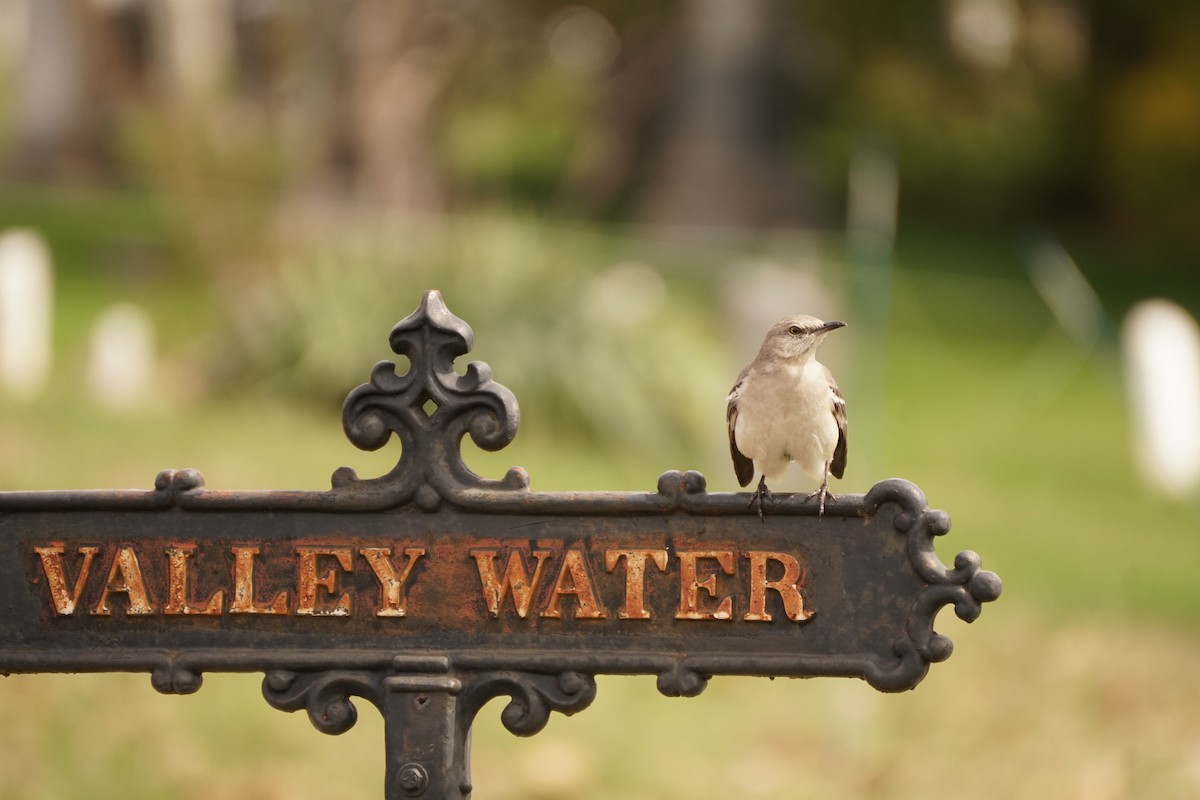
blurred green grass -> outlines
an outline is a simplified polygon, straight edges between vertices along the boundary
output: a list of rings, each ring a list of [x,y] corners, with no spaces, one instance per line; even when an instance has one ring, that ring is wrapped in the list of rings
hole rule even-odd
[[[1083,354],[1057,327],[1024,276],[1017,253],[1007,259],[986,242],[901,240],[886,340],[852,341],[831,365],[847,387],[855,384],[855,352],[885,346],[886,379],[882,396],[850,396],[852,433],[856,413],[877,418],[878,441],[852,440],[850,472],[839,490],[861,492],[883,477],[905,476],[926,490],[931,505],[950,511],[955,526],[938,548],[946,562],[960,549],[976,549],[1005,582],[1005,595],[970,628],[946,612],[937,627],[956,641],[958,651],[913,693],[883,697],[859,682],[718,679],[700,698],[677,700],[657,696],[652,678],[602,678],[594,707],[526,741],[502,731],[494,704],[478,718],[474,762],[478,798],[771,797],[927,797],[930,778],[980,797],[1189,797],[1200,793],[1200,701],[1191,667],[1200,655],[1200,599],[1192,577],[1199,553],[1195,506],[1164,502],[1142,487],[1132,470],[1119,370],[1110,342]],[[89,270],[83,262],[113,252],[100,229],[82,234],[66,225],[60,236],[79,240],[65,248],[50,234],[60,269],[57,369],[51,391],[35,405],[0,403],[0,489],[148,487],[159,468],[197,467],[216,488],[326,488],[332,469],[346,463],[366,475],[382,474],[396,461],[396,449],[359,454],[344,439],[335,405],[297,401],[262,387],[236,395],[199,393],[190,388],[207,355],[202,348],[220,319],[215,297],[189,272],[140,283],[112,277],[120,266]],[[210,676],[195,697],[159,697],[144,676],[13,676],[0,683],[0,713],[11,722],[0,747],[0,798],[289,798],[381,795],[382,725],[368,706],[351,733],[332,739],[264,704],[254,676]],[[496,477],[514,463],[528,468],[537,489],[650,490],[665,469],[700,468],[715,492],[736,489],[723,447],[723,396],[713,396],[711,425],[695,463],[666,463],[658,452],[622,452],[590,440],[570,441],[529,417],[513,445],[498,453],[465,453],[477,472]],[[160,322],[166,364],[162,401],[135,415],[108,414],[87,403],[78,385],[87,322],[104,303],[130,293]],[[506,379],[506,358],[477,327],[476,352],[521,399],[523,387]],[[739,365],[731,352],[699,353],[682,341],[646,347],[647,354],[675,346],[683,357],[720,359],[731,380]],[[384,328],[374,352],[354,353],[364,381],[373,362],[389,356]],[[708,268],[670,284],[703,299]],[[413,309],[424,286],[413,286],[411,296],[393,298],[397,319]],[[994,266],[970,274],[960,265],[990,257]],[[131,227],[155,231],[153,214]]]

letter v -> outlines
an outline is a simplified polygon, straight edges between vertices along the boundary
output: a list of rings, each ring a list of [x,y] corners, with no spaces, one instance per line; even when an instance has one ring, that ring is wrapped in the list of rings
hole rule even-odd
[[[84,586],[89,575],[91,566],[99,548],[92,546],[81,546],[78,551],[83,558],[74,586],[68,595],[67,581],[62,562],[64,546],[34,547],[35,552],[40,556],[56,615],[67,616],[72,614],[77,606]]]

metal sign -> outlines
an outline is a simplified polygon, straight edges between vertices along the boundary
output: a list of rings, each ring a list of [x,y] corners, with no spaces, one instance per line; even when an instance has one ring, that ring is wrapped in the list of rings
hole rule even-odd
[[[418,309],[392,329],[391,346],[407,363],[381,362],[345,402],[342,422],[357,447],[374,451],[396,434],[403,446],[397,466],[382,477],[363,479],[345,467],[334,473],[331,491],[210,492],[195,470],[162,472],[152,491],[0,492],[0,672],[148,671],[159,692],[197,691],[204,671],[264,671],[263,695],[277,709],[306,711],[318,730],[340,734],[355,723],[354,696],[373,702],[385,716],[387,756],[385,798],[470,796],[467,744],[473,715],[491,698],[511,696],[501,720],[514,734],[533,735],[554,711],[573,714],[593,701],[596,674],[649,674],[668,695],[696,695],[713,675],[859,677],[883,692],[912,689],[953,647],[932,629],[936,614],[948,604],[967,622],[1000,594],[1000,580],[966,550],[947,568],[936,555],[932,540],[950,529],[947,514],[928,508],[920,490],[903,480],[883,481],[864,495],[834,496],[818,518],[816,503],[782,495],[763,519],[747,509],[746,494],[708,493],[699,472],[669,472],[647,493],[535,493],[519,467],[498,481],[481,478],[465,467],[459,450],[464,435],[488,451],[510,444],[518,429],[518,403],[480,361],[457,373],[453,362],[471,349],[472,330],[429,291]]]

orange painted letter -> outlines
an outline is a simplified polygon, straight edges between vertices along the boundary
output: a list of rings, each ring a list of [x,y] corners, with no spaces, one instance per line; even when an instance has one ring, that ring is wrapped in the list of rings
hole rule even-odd
[[[406,598],[403,592],[403,588],[411,573],[415,562],[427,552],[422,548],[409,548],[404,551],[408,561],[398,577],[391,559],[391,548],[363,548],[359,551],[367,562],[380,586],[380,606],[376,613],[377,617],[406,617]]]
[[[532,554],[537,561],[532,578],[528,574],[523,556],[515,549],[510,551],[502,580],[496,575],[495,564],[499,551],[494,549],[478,549],[469,552],[476,561],[481,581],[485,604],[491,617],[499,617],[505,596],[511,594],[515,610],[520,618],[526,618],[543,571],[546,559],[552,554],[549,550],[535,550]]]
[[[660,572],[667,572],[667,550],[609,550],[605,551],[606,569],[612,573],[623,557],[626,563],[625,572],[626,582],[625,601],[624,606],[618,613],[619,619],[650,619],[651,615],[644,605],[646,560],[651,558]]]
[[[562,618],[558,603],[563,595],[575,595],[577,602],[576,619],[604,619],[607,615],[601,606],[587,567],[582,550],[573,548],[565,551],[563,562],[547,607],[540,616],[548,618]]]
[[[812,617],[812,612],[805,610],[799,587],[803,582],[804,576],[798,561],[794,556],[782,552],[750,551],[744,555],[750,560],[749,592],[749,609],[742,619],[749,621],[772,621],[772,615],[765,610],[767,589],[777,591],[782,601],[786,616],[793,621],[804,621]],[[779,579],[772,581],[767,579],[768,561],[775,561],[783,566],[784,574]]]
[[[149,615],[155,613],[155,609],[148,595],[136,553],[132,547],[120,547],[116,553],[103,591],[95,607],[90,613],[97,616],[107,616],[112,613],[108,605],[108,596],[115,592],[126,593],[128,600],[127,615],[134,616]]]
[[[692,620],[731,620],[733,615],[732,606],[732,597],[726,596],[719,601],[716,609],[702,609],[699,605],[699,590],[703,589],[711,597],[717,597],[717,573],[712,571],[702,580],[698,578],[698,560],[703,559],[716,560],[725,574],[730,575],[734,574],[734,560],[732,551],[679,551],[677,554],[680,560],[680,605],[674,618]]]
[[[68,593],[67,582],[61,558],[64,552],[64,546],[50,546],[48,547],[35,547],[34,550],[40,557],[56,615],[65,616],[73,614],[88,578],[93,561],[100,548],[92,546],[85,546],[78,548],[82,561],[73,587]]]

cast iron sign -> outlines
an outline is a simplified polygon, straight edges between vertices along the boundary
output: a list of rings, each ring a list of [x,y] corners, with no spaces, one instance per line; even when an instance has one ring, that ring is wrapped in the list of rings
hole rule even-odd
[[[709,493],[699,472],[667,472],[652,493],[537,493],[518,467],[499,480],[481,479],[464,465],[459,448],[464,435],[486,450],[501,449],[516,436],[519,414],[515,399],[479,361],[457,374],[453,362],[471,349],[472,330],[429,291],[417,310],[393,328],[390,344],[405,362],[381,362],[345,402],[343,420],[349,440],[362,449],[379,449],[395,434],[403,444],[398,464],[384,477],[361,478],[345,467],[335,472],[329,492],[221,492],[208,490],[195,470],[162,472],[151,491],[0,493],[0,671],[11,672],[147,671],[160,692],[193,693],[205,671],[264,671],[263,695],[277,709],[305,709],[319,731],[340,733],[355,723],[354,695],[376,704],[386,722],[385,798],[470,796],[467,744],[473,715],[492,697],[510,695],[501,720],[514,734],[534,734],[554,711],[573,714],[593,701],[596,674],[650,674],[668,695],[696,695],[713,675],[859,677],[883,692],[910,689],[952,651],[951,641],[933,631],[934,616],[947,604],[969,622],[1000,593],[1000,580],[966,550],[947,568],[935,554],[932,540],[950,529],[947,514],[929,509],[920,490],[903,480],[883,481],[864,495],[836,495],[818,518],[816,503],[782,495],[763,520],[747,509],[745,494]]]

